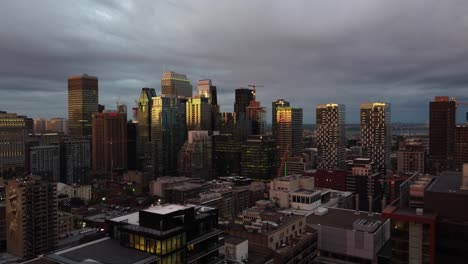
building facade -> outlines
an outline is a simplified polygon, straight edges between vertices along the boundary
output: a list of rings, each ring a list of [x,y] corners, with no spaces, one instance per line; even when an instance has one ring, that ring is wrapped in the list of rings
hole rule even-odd
[[[414,142],[410,143],[400,144],[400,147],[397,153],[397,173],[412,173],[416,172],[425,173],[426,153],[425,146],[419,143]]]
[[[192,86],[189,80],[186,75],[177,73],[171,71],[167,71],[163,73],[163,77],[161,80],[161,95],[166,95],[180,97],[185,97],[187,98],[192,97]]]
[[[278,107],[289,107],[290,105],[291,104],[283,99],[278,99],[277,101],[273,102],[272,103],[272,132],[273,138],[276,138],[276,126],[277,118],[276,116]]]
[[[69,131],[69,135],[80,137],[92,136],[92,114],[98,111],[98,78],[85,74],[78,76],[72,76],[68,78],[68,109]]]
[[[247,141],[242,144],[241,163],[241,175],[247,177],[260,180],[268,180],[273,178],[276,174],[276,168],[275,164],[276,158],[276,145],[274,141],[271,136],[263,135],[252,135],[248,137]]]
[[[303,148],[303,130],[302,126],[303,119],[302,108],[284,107],[276,107],[276,122],[275,129],[276,141],[278,153],[278,157],[282,157],[286,152],[288,156],[297,156],[302,154]]]
[[[345,117],[345,106],[341,104],[336,104],[333,103],[329,104],[322,104],[317,106],[316,111],[316,138],[318,153],[318,169],[332,170],[333,169],[344,169],[345,167],[346,144]]]
[[[238,120],[244,119],[243,120],[247,119],[246,109],[250,104],[251,101],[254,100],[254,91],[251,89],[243,88],[239,88],[235,90],[235,96],[234,111],[236,114],[237,121]]]
[[[0,176],[1,176],[7,179],[19,174],[23,173],[25,164],[25,140],[27,131],[25,118],[21,117],[14,113],[0,112]]]
[[[212,108],[208,98],[204,97],[196,97],[194,98],[189,98],[186,103],[186,126],[188,131],[193,130],[203,130],[208,131],[211,135],[212,123],[211,125],[212,119]]]
[[[138,169],[143,170],[151,166],[152,154],[152,135],[151,131],[152,127],[152,111],[153,97],[156,97],[156,93],[154,88],[142,88],[137,104],[136,114],[137,118],[136,153],[137,158],[136,159]]]
[[[378,171],[386,175],[388,170],[390,170],[391,135],[391,109],[389,103],[378,102],[374,103],[367,103],[361,104],[361,139],[363,158],[370,158],[375,164],[377,171]]]
[[[455,129],[455,139],[454,160],[454,170],[458,171],[462,171],[463,167],[463,164],[468,163],[468,126],[466,125],[457,125]]]
[[[188,140],[184,144],[181,149],[179,153],[178,166],[179,171],[179,175],[187,177],[196,178],[200,178],[206,180],[211,180],[213,176],[212,165],[212,143],[211,136],[208,135],[208,131],[188,131]]]
[[[249,105],[246,109],[246,114],[247,118],[251,123],[251,132],[248,134],[257,135],[261,135],[266,134],[266,108],[261,106],[260,102],[253,100],[252,100]]]
[[[44,146],[38,146],[30,148],[30,165],[31,173],[35,175],[41,176],[44,181],[52,182],[56,182],[60,181],[61,167],[61,161],[60,163],[61,156],[60,149],[59,145],[46,145]]]
[[[198,94],[200,97],[204,97],[208,98],[209,103],[211,107],[211,131],[215,131],[219,130],[220,122],[220,108],[218,104],[217,95],[217,87],[213,85],[210,79],[206,79],[204,80],[199,80],[197,84]]]

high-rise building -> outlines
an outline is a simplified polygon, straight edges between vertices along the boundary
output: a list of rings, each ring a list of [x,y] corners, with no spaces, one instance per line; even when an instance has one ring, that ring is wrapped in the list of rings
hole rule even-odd
[[[302,126],[303,119],[302,108],[286,107],[278,107],[276,113],[276,124],[275,129],[276,141],[278,153],[278,157],[282,157],[286,151],[288,152],[288,156],[297,156],[302,154],[303,148],[303,130]]]
[[[163,73],[163,77],[161,80],[161,95],[168,95],[180,97],[192,97],[192,86],[189,80],[186,75],[177,73],[171,71],[167,71]]]
[[[291,104],[283,99],[278,99],[277,101],[273,102],[272,103],[272,134],[274,139],[276,136],[276,116],[277,108],[280,107],[289,107],[290,105]]]
[[[361,137],[363,157],[365,158],[369,158],[374,162],[377,171],[386,175],[388,170],[390,170],[391,134],[391,109],[389,103],[381,102],[376,102],[374,103],[363,103],[360,108],[361,116]]]
[[[91,144],[89,140],[75,139],[66,139],[60,143],[61,147],[61,154],[62,170],[61,181],[70,185],[75,184],[83,184],[89,182],[89,178],[91,169]]]
[[[247,177],[255,179],[263,180],[267,180],[271,179],[276,176],[276,168],[275,164],[276,158],[275,156],[276,152],[276,145],[274,140],[272,140],[271,136],[263,135],[252,135],[242,144],[241,165],[241,175]]]
[[[46,119],[40,118],[34,118],[33,121],[34,130],[33,128],[34,134],[39,135],[46,132]]]
[[[45,131],[50,132],[60,133],[67,134],[68,132],[68,121],[64,118],[60,118],[56,117],[58,118],[51,118],[46,120],[45,127]]]
[[[222,112],[220,115],[220,134],[229,134],[233,135],[235,134],[236,124],[236,113],[234,112]]]
[[[425,147],[421,143],[415,142],[404,142],[400,144],[399,149],[397,153],[397,172],[402,173],[412,173],[416,172],[425,173],[425,161],[426,151]]]
[[[369,158],[355,158],[351,166],[351,173],[346,176],[346,191],[353,192],[356,196],[356,210],[377,212],[381,210],[382,203],[381,180],[382,173],[376,171],[375,163]]]
[[[189,98],[186,103],[186,125],[188,131],[193,130],[206,130],[211,134],[212,125],[211,124],[212,119],[211,116],[211,106],[209,103],[209,99],[205,97],[197,97],[193,98]]]
[[[5,183],[6,194],[7,251],[11,254],[18,256],[24,259],[30,259],[35,257],[40,254],[45,254],[55,249],[57,238],[57,224],[58,211],[57,184],[44,182],[37,176],[28,176],[27,178],[15,180],[10,180]]]
[[[346,142],[345,119],[345,105],[332,103],[330,104],[321,104],[316,107],[316,138],[318,153],[318,169],[332,170],[335,169],[345,169]]]
[[[455,129],[455,138],[454,159],[454,169],[458,171],[462,171],[463,168],[463,164],[468,163],[468,126],[466,125],[457,125]]]
[[[198,94],[200,97],[204,97],[208,98],[210,106],[211,106],[211,131],[215,131],[219,130],[220,122],[220,110],[217,99],[217,90],[216,86],[213,86],[211,80],[207,79],[203,80],[199,80],[197,86],[198,90]]]
[[[247,119],[251,122],[251,132],[248,134],[257,135],[261,135],[266,134],[266,108],[261,106],[260,102],[256,101],[254,96],[254,100],[252,100],[246,110]]]
[[[92,114],[98,111],[98,78],[85,74],[78,76],[72,76],[68,78],[68,110],[69,130],[69,134],[73,136],[84,137],[92,135]]]
[[[152,111],[153,97],[156,97],[156,93],[154,88],[142,88],[137,104],[136,115],[137,120],[136,151],[136,156],[137,168],[141,170],[145,170],[151,167],[152,156],[152,142],[151,138],[152,134],[151,131],[152,125]]]
[[[251,101],[254,100],[254,90],[245,88],[240,88],[235,90],[235,96],[234,111],[236,115],[237,120],[246,119],[247,117],[246,113],[246,109],[250,104]]]
[[[213,165],[215,173],[215,176],[239,175],[240,171],[241,157],[241,141],[230,134],[222,134],[218,135],[214,135],[212,138],[213,142]]]
[[[207,131],[188,131],[188,140],[184,144],[181,149],[179,153],[179,157],[178,164],[179,174],[186,177],[199,178],[206,180],[211,180],[213,175],[212,170],[212,140]]]
[[[448,96],[437,96],[434,101],[429,103],[429,150],[430,172],[437,174],[453,167],[455,140],[456,112],[456,103],[454,100],[450,100]]]
[[[60,170],[61,166],[60,161],[60,147],[57,145],[47,145],[43,146],[38,146],[30,148],[30,165],[31,173],[35,175],[41,176],[44,181],[52,182],[56,182],[60,181]]]
[[[27,130],[25,120],[25,118],[21,117],[14,113],[0,112],[0,177],[9,178],[16,175],[20,175],[23,173],[25,165],[25,141]]]
[[[118,169],[127,169],[127,113],[124,107],[119,107],[119,109],[115,111],[106,110],[102,113],[94,113],[92,121],[93,134],[92,141],[93,163],[93,170],[101,173],[112,172]]]
[[[178,155],[180,150],[186,139],[186,129],[185,125],[186,119],[185,113],[186,109],[186,100],[182,100],[174,96],[160,96],[156,97],[153,97],[151,131],[152,135],[153,155],[152,153],[153,163],[153,169],[154,175],[158,177],[163,176],[176,176],[177,174]]]

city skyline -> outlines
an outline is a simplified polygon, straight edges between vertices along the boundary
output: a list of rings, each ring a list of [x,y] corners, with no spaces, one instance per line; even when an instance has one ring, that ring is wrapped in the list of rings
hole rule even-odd
[[[160,79],[165,69],[187,74],[194,88],[197,80],[209,78],[218,88],[219,103],[222,112],[232,111],[235,89],[253,82],[266,86],[257,90],[257,99],[266,106],[269,120],[271,112],[270,103],[281,97],[304,110],[304,124],[315,123],[315,106],[322,103],[333,102],[347,105],[347,123],[359,123],[359,105],[364,102],[383,101],[391,103],[393,122],[427,123],[428,117],[428,103],[434,96],[443,95],[455,96],[461,101],[468,101],[464,69],[468,63],[468,56],[464,48],[467,36],[463,34],[468,24],[468,20],[464,19],[468,3],[460,2],[456,5],[434,1],[400,2],[358,1],[354,3],[323,3],[308,1],[291,6],[286,3],[248,2],[229,3],[203,2],[124,3],[112,2],[80,2],[72,5],[50,1],[56,7],[50,10],[45,3],[38,4],[17,1],[0,3],[2,41],[0,54],[4,59],[0,64],[0,91],[2,110],[37,117],[66,117],[67,100],[66,77],[86,73],[99,77],[100,103],[112,109],[117,98],[131,107],[142,87],[154,87],[160,95]],[[457,121],[462,122],[468,109],[462,107]],[[216,14],[208,19],[200,14],[211,9]],[[287,17],[280,14],[286,8],[297,15]],[[60,26],[53,25],[48,21],[61,21]]]

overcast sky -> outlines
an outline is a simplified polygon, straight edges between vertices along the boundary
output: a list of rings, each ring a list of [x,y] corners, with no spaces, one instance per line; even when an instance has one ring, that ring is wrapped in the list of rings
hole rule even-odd
[[[468,0],[401,0],[253,1],[180,1],[92,1],[2,0],[0,4],[0,109],[36,117],[67,116],[67,76],[85,73],[99,77],[99,101],[108,108],[114,109],[116,98],[132,106],[142,87],[154,87],[160,94],[160,79],[165,69],[187,74],[195,88],[197,79],[210,78],[218,88],[218,98],[222,111],[233,111],[234,89],[253,82],[266,86],[258,89],[257,98],[268,108],[269,122],[271,118],[271,102],[279,98],[284,98],[304,110],[304,123],[315,123],[315,105],[321,103],[338,102],[346,105],[348,122],[359,122],[359,104],[368,101],[389,101],[392,105],[392,121],[411,122],[428,122],[428,102],[436,95],[456,96],[460,101],[468,101]],[[458,110],[460,120],[468,108]]]

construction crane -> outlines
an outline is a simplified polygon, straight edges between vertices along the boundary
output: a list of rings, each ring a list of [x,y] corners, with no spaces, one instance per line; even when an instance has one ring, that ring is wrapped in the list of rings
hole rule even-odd
[[[285,151],[282,156],[281,159],[280,163],[280,167],[278,168],[277,177],[281,177],[281,174],[284,169],[284,176],[286,176],[286,174],[285,163],[290,151],[290,145],[289,143],[286,147]]]
[[[256,88],[259,87],[265,87],[262,85],[256,85],[254,82],[253,84],[249,84],[248,87],[252,87],[253,89],[253,101],[257,100],[256,99]]]

